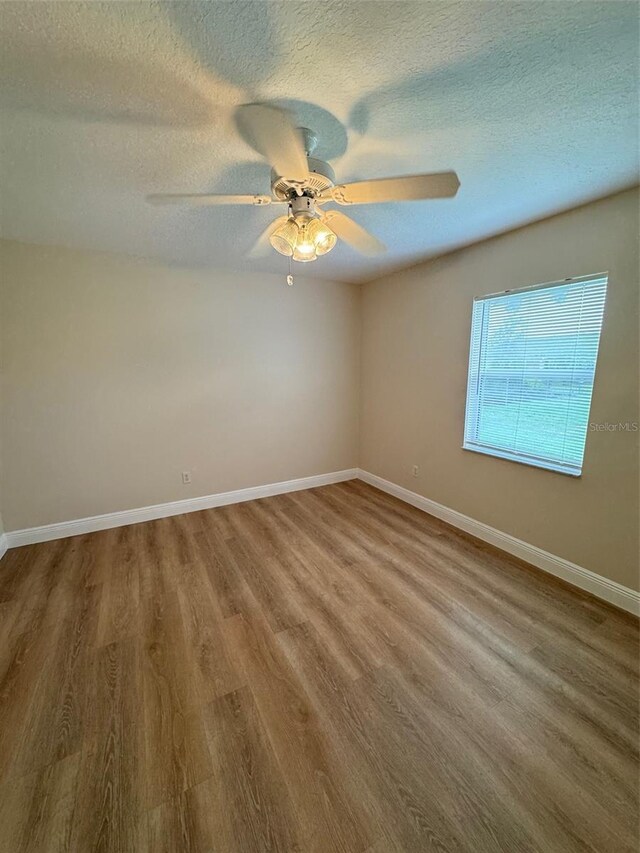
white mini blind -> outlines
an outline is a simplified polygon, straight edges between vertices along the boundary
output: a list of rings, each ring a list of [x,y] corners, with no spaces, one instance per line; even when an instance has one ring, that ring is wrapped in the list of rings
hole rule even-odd
[[[473,307],[464,439],[464,448],[577,476],[581,474],[595,371],[607,289],[607,274],[593,276],[476,298]]]

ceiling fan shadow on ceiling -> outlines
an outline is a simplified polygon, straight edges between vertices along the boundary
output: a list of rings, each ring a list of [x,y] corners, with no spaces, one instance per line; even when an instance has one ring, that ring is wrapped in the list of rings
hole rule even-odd
[[[296,127],[289,113],[277,107],[263,104],[247,104],[238,109],[238,124],[244,137],[271,164],[271,194],[222,195],[218,194],[158,194],[147,196],[148,201],[154,204],[189,204],[199,206],[230,205],[287,205],[287,212],[270,223],[249,252],[250,257],[262,256],[273,249],[297,262],[311,262],[331,251],[339,239],[363,255],[376,255],[386,251],[384,244],[339,209],[324,210],[324,205],[333,202],[341,206],[429,199],[451,198],[456,195],[461,182],[454,171],[385,178],[336,185],[334,171],[329,164],[313,157],[317,144],[317,136],[307,128]]]

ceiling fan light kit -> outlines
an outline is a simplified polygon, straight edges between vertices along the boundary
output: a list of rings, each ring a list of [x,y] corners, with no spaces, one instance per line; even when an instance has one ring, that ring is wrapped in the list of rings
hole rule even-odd
[[[304,195],[293,197],[289,203],[289,218],[283,223],[279,224],[269,235],[269,242],[276,251],[299,262],[310,262],[327,253],[333,249],[337,241],[337,237],[333,230],[320,219],[315,207],[315,202],[312,197]]]
[[[157,204],[186,203],[199,206],[235,204],[261,206],[269,204],[288,204],[288,216],[281,216],[266,229],[250,252],[252,258],[261,255],[271,247],[281,254],[301,263],[313,261],[331,251],[339,239],[362,254],[373,255],[386,251],[385,246],[352,219],[338,210],[324,211],[323,204],[349,205],[447,198],[455,196],[460,185],[457,175],[452,171],[381,179],[336,185],[334,171],[329,164],[313,157],[318,141],[314,132],[307,128],[295,127],[288,112],[272,106],[261,104],[248,104],[239,109],[238,124],[255,149],[272,164],[271,195],[228,195],[202,194],[149,196],[148,201]],[[292,283],[291,272],[287,280]]]

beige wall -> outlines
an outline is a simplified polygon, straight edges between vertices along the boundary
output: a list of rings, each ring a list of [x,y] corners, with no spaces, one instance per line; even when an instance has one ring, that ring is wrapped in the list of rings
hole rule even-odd
[[[638,588],[638,432],[589,432],[583,476],[577,479],[461,450],[472,296],[607,269],[610,273],[609,292],[590,421],[615,423],[638,420],[638,192],[633,190],[363,286],[300,279],[289,289],[280,276],[241,277],[231,273],[180,270],[113,256],[0,242],[0,348],[2,372],[2,513],[7,531],[359,466],[438,502],[628,586]],[[192,485],[182,486],[181,471],[192,471]],[[419,478],[410,476],[413,464],[421,466]]]
[[[363,287],[362,425],[360,467],[485,523],[632,588],[638,589],[638,477],[639,432],[589,432],[582,477],[578,479],[462,450],[472,298],[476,295],[608,270],[610,274],[607,304],[591,410],[591,422],[639,422],[638,333],[639,322],[638,193],[635,189],[371,283]],[[420,465],[419,478],[410,476],[413,464]]]
[[[359,288],[353,285],[299,278],[291,289],[280,275],[244,276],[208,271],[185,271],[104,255],[3,242],[0,247],[2,313],[1,328],[3,382],[2,429],[3,518],[7,531],[16,529],[344,469],[357,465],[359,342]],[[182,486],[181,471],[192,470],[192,486]]]

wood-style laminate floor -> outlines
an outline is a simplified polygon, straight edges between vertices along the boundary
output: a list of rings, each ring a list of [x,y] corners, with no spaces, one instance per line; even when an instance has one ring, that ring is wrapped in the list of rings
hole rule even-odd
[[[362,483],[351,482],[13,550],[0,562],[0,848],[3,852],[46,851],[159,853],[284,851],[304,853],[430,851],[535,851],[619,853],[638,850],[638,621],[438,522]]]

